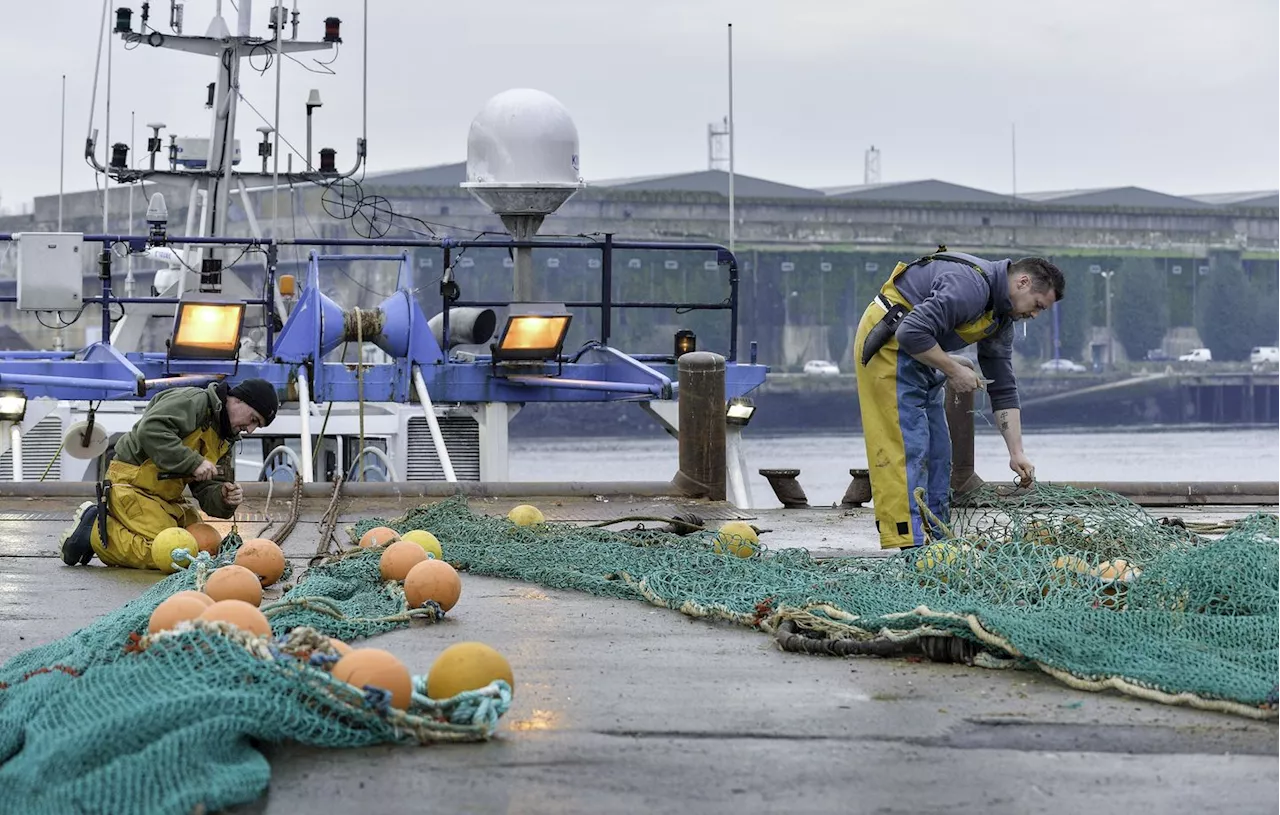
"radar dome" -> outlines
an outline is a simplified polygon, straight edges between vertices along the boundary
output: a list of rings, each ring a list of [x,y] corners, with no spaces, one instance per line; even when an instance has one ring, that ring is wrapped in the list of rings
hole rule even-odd
[[[499,94],[490,99],[473,121],[468,135],[467,181],[462,185],[498,214],[548,214],[554,211],[578,189],[583,186],[579,170],[579,148],[577,129],[564,106],[549,94],[534,89],[512,89]]]

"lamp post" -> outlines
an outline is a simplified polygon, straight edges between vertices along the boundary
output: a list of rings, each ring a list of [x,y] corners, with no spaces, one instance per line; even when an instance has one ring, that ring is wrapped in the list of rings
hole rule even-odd
[[[1114,270],[1099,270],[1095,273],[1104,278],[1105,288],[1104,299],[1107,342],[1106,367],[1109,371],[1113,366],[1113,358],[1112,314],[1111,291],[1111,280],[1115,273]]]

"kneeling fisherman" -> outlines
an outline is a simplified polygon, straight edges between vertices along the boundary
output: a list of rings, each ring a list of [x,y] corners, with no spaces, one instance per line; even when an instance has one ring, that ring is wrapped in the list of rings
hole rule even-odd
[[[262,379],[248,379],[231,388],[221,381],[203,388],[183,387],[164,391],[154,397],[135,426],[119,439],[101,491],[102,503],[84,503],[62,541],[61,554],[66,565],[87,565],[95,555],[107,565],[152,569],[151,542],[164,529],[200,522],[200,513],[182,498],[187,486],[203,511],[212,517],[230,518],[244,497],[240,486],[219,473],[234,473],[233,445],[242,435],[271,424],[280,404],[274,386]]]

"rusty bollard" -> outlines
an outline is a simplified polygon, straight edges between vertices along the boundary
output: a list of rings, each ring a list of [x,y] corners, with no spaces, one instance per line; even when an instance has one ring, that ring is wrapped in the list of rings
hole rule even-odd
[[[944,393],[946,417],[952,450],[952,468],[950,486],[952,492],[957,498],[982,486],[983,480],[975,473],[975,438],[974,415],[975,393],[957,394],[948,387]],[[963,356],[951,355],[953,359],[973,369],[973,363]]]
[[[841,501],[840,508],[847,509],[860,507],[872,498],[871,486],[868,469],[849,469],[852,480]]]
[[[809,504],[803,489],[796,479],[800,472],[800,469],[760,469],[759,474],[767,479],[776,496],[785,508],[808,508]]]

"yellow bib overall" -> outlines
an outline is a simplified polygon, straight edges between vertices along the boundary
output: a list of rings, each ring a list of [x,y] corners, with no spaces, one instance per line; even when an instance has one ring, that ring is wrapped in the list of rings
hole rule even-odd
[[[198,510],[183,500],[182,495],[191,478],[159,479],[160,472],[153,461],[147,460],[138,466],[114,458],[108,468],[107,478],[112,484],[107,500],[107,546],[101,542],[99,524],[94,524],[91,539],[92,547],[101,561],[108,565],[150,569],[155,568],[151,558],[151,543],[162,530],[177,526],[188,526],[201,520]],[[215,464],[229,451],[231,444],[221,439],[215,427],[211,425],[196,430],[183,439],[183,445]]]
[[[899,263],[861,317],[856,333],[853,354],[876,521],[882,548],[897,548],[923,545],[924,527],[914,496],[916,487],[925,487],[928,509],[944,522],[950,521],[949,487],[951,464],[951,447],[943,403],[946,375],[900,351],[896,337],[891,337],[863,366],[860,362],[868,333],[878,324],[892,304],[912,309],[895,284],[912,264]],[[976,319],[952,329],[969,345],[993,334],[999,325],[991,308]]]

